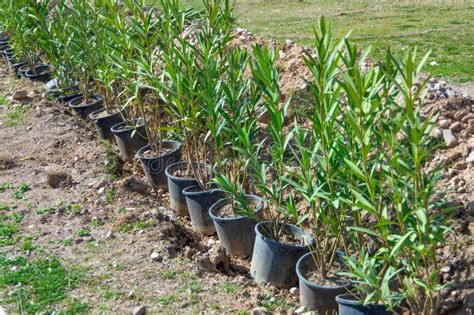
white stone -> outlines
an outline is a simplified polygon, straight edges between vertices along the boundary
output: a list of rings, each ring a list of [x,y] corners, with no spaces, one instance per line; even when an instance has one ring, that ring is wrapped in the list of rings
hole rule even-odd
[[[154,252],[150,255],[150,258],[154,261],[159,261],[161,260],[161,256],[158,253]]]
[[[458,143],[457,139],[456,138],[453,134],[451,130],[447,129],[443,130],[443,136],[446,146],[449,148],[456,146]]]
[[[467,158],[466,159],[466,163],[474,163],[474,152],[471,152]]]
[[[289,289],[291,295],[292,294],[294,296],[298,296],[299,294],[299,288],[295,287],[293,287]]]

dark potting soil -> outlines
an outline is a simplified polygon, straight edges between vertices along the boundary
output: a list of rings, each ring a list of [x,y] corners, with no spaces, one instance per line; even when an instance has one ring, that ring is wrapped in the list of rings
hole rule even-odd
[[[159,157],[166,154],[167,153],[172,152],[173,150],[165,148],[161,148],[159,151],[155,150],[150,150],[143,152],[142,157],[146,158],[150,158]]]
[[[322,274],[317,270],[316,266],[312,260],[308,263],[304,264],[301,268],[303,275],[307,280],[316,285],[320,286],[331,287],[335,287],[345,285],[348,283],[348,279],[343,276],[336,274],[343,271],[348,271],[344,264],[340,263],[339,261],[335,261],[331,270],[328,274],[326,278],[323,278]]]
[[[228,203],[230,204],[227,204],[221,208],[214,212],[215,215],[222,218],[236,218],[241,217],[243,216],[235,212],[232,203]],[[249,203],[251,208],[255,210],[258,205],[258,202],[256,201],[250,201]],[[235,210],[239,210],[237,209],[235,209]]]

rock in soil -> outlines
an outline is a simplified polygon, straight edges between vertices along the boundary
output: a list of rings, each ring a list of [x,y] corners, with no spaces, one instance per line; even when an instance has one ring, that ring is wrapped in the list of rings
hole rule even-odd
[[[23,90],[19,90],[15,91],[12,97],[13,100],[23,100],[27,98],[27,92]]]
[[[138,306],[133,309],[133,315],[142,315],[146,314],[146,307],[142,305],[143,306]]]
[[[251,312],[251,315],[264,315],[271,314],[268,310],[267,308],[263,307],[258,307],[254,308]]]
[[[458,143],[457,139],[456,138],[453,134],[451,130],[447,129],[443,130],[443,136],[446,146],[449,148],[456,146]]]

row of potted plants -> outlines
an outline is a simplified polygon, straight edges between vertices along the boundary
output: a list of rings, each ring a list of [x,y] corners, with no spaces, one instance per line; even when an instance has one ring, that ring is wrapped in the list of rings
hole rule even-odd
[[[124,159],[139,160],[151,186],[169,191],[170,206],[179,215],[189,215],[194,229],[205,236],[216,233],[222,245],[231,256],[252,257],[250,272],[255,281],[285,288],[299,284],[301,305],[321,313],[331,313],[337,309],[344,314],[391,313],[407,308],[416,313],[436,314],[442,288],[437,248],[443,244],[447,232],[446,213],[435,191],[440,170],[425,167],[434,149],[429,136],[436,117],[422,116],[420,112],[425,81],[419,82],[419,74],[428,56],[418,57],[414,49],[401,58],[388,51],[385,61],[366,66],[366,56],[346,36],[335,41],[330,24],[322,18],[315,32],[314,49],[303,57],[311,76],[307,83],[310,102],[301,107],[282,97],[276,50],[257,45],[248,52],[233,44],[234,17],[228,0],[204,0],[202,12],[183,9],[178,0],[162,0],[158,9],[146,7],[142,0],[64,1],[2,0],[0,24],[7,40],[1,41],[3,53],[13,72],[19,70],[18,61],[24,60],[35,75],[45,74],[38,67],[43,60],[54,79],[54,90],[60,101],[81,117],[93,121],[100,137],[116,142]],[[294,118],[289,120],[288,106],[296,106]]]

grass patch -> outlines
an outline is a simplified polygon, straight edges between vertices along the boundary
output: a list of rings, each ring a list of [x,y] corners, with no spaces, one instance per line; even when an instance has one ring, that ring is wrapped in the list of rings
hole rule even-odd
[[[81,205],[76,203],[68,203],[62,200],[58,200],[54,205],[46,207],[39,208],[36,212],[37,215],[45,215],[54,213],[58,211],[61,212],[68,214],[76,214],[80,213],[81,209]]]
[[[219,283],[219,288],[223,290],[223,291],[227,293],[234,294],[243,289],[244,288],[242,285],[230,282],[225,282],[220,284]]]
[[[4,96],[1,96],[0,99],[0,108],[3,107],[5,107],[8,103],[7,97],[6,99]]]
[[[4,254],[0,254],[0,289],[11,292],[5,296],[5,302],[16,306],[17,312],[22,314],[27,313],[51,313],[56,311],[59,307],[59,303],[68,298],[68,291],[76,287],[82,276],[81,272],[66,269],[56,258],[42,258],[31,260],[21,256],[14,258],[8,258]],[[67,309],[73,311],[86,310],[85,304],[77,300],[69,301]]]
[[[76,231],[76,235],[80,237],[86,237],[90,236],[90,234],[89,230],[82,228],[81,228]]]
[[[20,124],[24,122],[26,118],[27,108],[26,106],[22,105],[13,108],[4,115],[4,125],[7,127],[12,127]]]
[[[110,180],[115,180],[123,176],[124,174],[123,168],[124,164],[123,160],[120,157],[113,149],[113,148],[110,143],[106,143],[104,144],[106,156],[102,170],[103,170],[103,172],[107,174]]]
[[[112,204],[115,199],[117,194],[117,188],[113,187],[106,189],[106,200],[108,204]]]
[[[178,299],[177,295],[173,294],[169,294],[169,295],[162,296],[158,298],[158,304],[165,307],[170,305],[178,301]]]
[[[2,193],[9,189],[12,189],[13,187],[14,186],[10,183],[3,183],[1,184],[0,185],[0,193]]]

